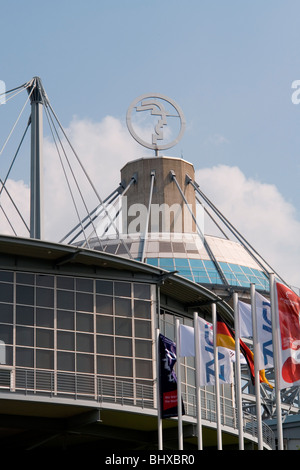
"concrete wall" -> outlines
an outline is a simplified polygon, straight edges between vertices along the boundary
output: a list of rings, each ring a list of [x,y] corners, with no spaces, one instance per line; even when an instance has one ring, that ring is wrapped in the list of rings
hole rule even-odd
[[[131,223],[136,215],[132,215],[137,208],[136,204],[140,204],[147,208],[149,204],[151,181],[151,173],[155,171],[155,178],[153,190],[152,201],[151,218],[149,226],[149,232],[165,231],[176,232],[195,232],[196,228],[193,221],[174,180],[172,180],[171,171],[174,172],[179,185],[194,215],[196,208],[195,191],[191,185],[186,184],[186,177],[187,173],[194,181],[194,170],[193,165],[179,158],[163,157],[155,157],[153,158],[144,158],[127,163],[121,170],[121,180],[126,186],[134,175],[137,179],[136,183],[131,187],[127,194],[127,209],[131,208],[131,213],[127,220],[127,227]],[[159,230],[154,220],[158,210],[162,209],[162,205],[164,205],[165,210],[161,212]],[[170,226],[170,230],[163,229]],[[170,218],[170,223],[166,219]]]

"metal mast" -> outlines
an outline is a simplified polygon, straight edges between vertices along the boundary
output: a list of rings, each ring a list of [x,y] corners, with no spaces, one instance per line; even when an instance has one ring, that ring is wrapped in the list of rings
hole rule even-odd
[[[34,77],[32,86],[29,89],[31,104],[31,166],[30,219],[30,238],[42,239],[43,233],[42,220],[43,204],[42,198],[43,176],[42,152],[43,136],[43,106],[44,92],[41,81],[39,77]]]

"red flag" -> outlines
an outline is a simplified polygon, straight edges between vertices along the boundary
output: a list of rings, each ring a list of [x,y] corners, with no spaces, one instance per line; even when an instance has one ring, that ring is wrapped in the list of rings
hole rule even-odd
[[[300,384],[300,326],[299,322],[300,302],[300,298],[290,289],[284,285],[276,282],[278,323],[280,332],[279,350],[280,374],[281,379],[280,388],[284,388]]]

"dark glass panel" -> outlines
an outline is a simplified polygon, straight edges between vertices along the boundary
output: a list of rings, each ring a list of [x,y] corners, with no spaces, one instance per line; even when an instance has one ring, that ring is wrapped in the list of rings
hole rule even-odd
[[[115,339],[116,349],[116,355],[119,356],[132,356],[132,340],[128,338],[120,338],[116,337]]]
[[[75,349],[75,335],[73,332],[63,331],[58,331],[57,334],[57,349],[67,350],[74,351]]]
[[[93,300],[93,296],[92,294],[80,293],[76,293],[76,310],[78,311],[82,311],[93,312],[94,305]]]
[[[73,330],[75,329],[74,314],[73,312],[63,311],[58,311],[57,314],[57,328],[60,329]]]
[[[151,319],[151,303],[148,301],[139,300],[135,300],[134,303],[134,316],[139,318],[150,319]]]
[[[96,309],[97,313],[112,314],[113,312],[113,298],[108,296],[101,295],[97,295],[96,298]]]
[[[114,353],[114,338],[111,336],[97,335],[97,340],[96,338],[97,344],[97,353],[102,354],[113,355]]]
[[[114,284],[114,292],[115,296],[127,297],[131,297],[131,284],[127,282],[122,282],[116,281]]]
[[[34,345],[34,329],[29,327],[16,326],[16,344],[19,345],[25,346],[29,346],[33,347]]]
[[[77,351],[86,352],[91,352],[91,354],[94,350],[94,339],[93,335],[78,333],[76,335],[76,349]]]
[[[76,330],[79,331],[93,332],[94,328],[93,327],[93,315],[84,313],[77,313],[76,316]]]
[[[99,294],[113,295],[113,285],[112,281],[101,280],[97,280],[96,283],[96,292]]]
[[[36,332],[36,346],[39,347],[45,348],[49,348],[53,349],[54,345],[54,334],[53,330],[45,329],[38,329],[37,327]]]
[[[96,318],[96,329],[97,333],[108,334],[113,334],[113,317],[109,316],[101,315],[97,315]]]
[[[121,316],[127,316],[127,317],[131,316],[132,311],[131,304],[131,299],[121,298],[115,298],[115,314]]]
[[[115,334],[121,336],[132,336],[132,323],[131,319],[123,318],[116,318],[115,321]]]
[[[53,308],[54,306],[54,290],[52,289],[37,287],[36,290],[36,305],[42,307],[46,307]]]

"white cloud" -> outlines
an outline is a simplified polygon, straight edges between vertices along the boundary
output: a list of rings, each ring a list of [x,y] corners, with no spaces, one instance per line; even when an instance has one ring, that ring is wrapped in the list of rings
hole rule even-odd
[[[295,208],[288,202],[284,198],[275,186],[252,179],[248,179],[239,168],[222,165],[196,171],[196,180],[200,188],[213,203],[256,250],[288,283],[300,287],[300,274],[299,270],[300,260],[300,223],[296,217]]]
[[[0,225],[0,230],[2,235],[10,235],[15,234],[26,237],[30,234],[25,226],[29,227],[29,197],[30,199],[29,187],[22,180],[16,181],[8,179],[5,186],[7,190],[3,189],[1,195]]]
[[[201,189],[249,242],[287,282],[300,287],[300,276],[299,271],[300,259],[300,222],[297,220],[294,207],[286,201],[275,186],[247,178],[239,168],[222,165],[211,168],[196,170],[196,179]],[[120,184],[120,170],[128,161],[150,155],[148,151],[135,142],[124,125],[116,118],[109,116],[98,122],[93,122],[89,120],[74,118],[66,130],[68,137],[92,181],[102,200],[111,193]],[[45,175],[44,182],[44,226],[45,240],[58,241],[77,224],[78,220],[59,160],[56,148],[50,140],[45,139],[44,152]],[[29,226],[29,187],[22,181],[8,180],[7,187]],[[66,146],[72,169],[75,173],[89,210],[93,209],[99,202],[89,185],[75,158]],[[3,207],[8,208],[8,214],[13,221],[14,227],[19,236],[28,236],[22,222],[3,192],[2,199]],[[0,230],[2,234],[12,234],[11,228],[0,212]],[[86,216],[84,205],[80,203],[80,217]],[[75,187],[77,203],[79,200],[78,191]]]
[[[74,118],[65,131],[88,176],[87,178],[85,174],[67,143],[64,144],[72,170],[75,175],[81,193],[80,194],[72,176],[69,180],[82,219],[87,214],[86,207],[91,211],[99,204],[99,197],[103,200],[115,189],[120,185],[120,170],[126,162],[138,157],[141,147],[133,140],[128,131],[119,120],[108,115],[100,123]],[[44,156],[45,170],[45,238],[57,241],[78,223],[78,219],[62,167],[54,144],[47,140],[45,144]],[[62,158],[66,172],[70,177],[70,170],[64,158]],[[88,177],[92,182],[96,193],[89,184]]]

